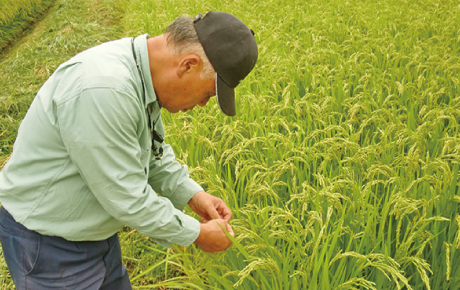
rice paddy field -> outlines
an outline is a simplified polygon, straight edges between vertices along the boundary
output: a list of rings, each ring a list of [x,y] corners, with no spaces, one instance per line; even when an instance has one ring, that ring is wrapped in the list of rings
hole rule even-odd
[[[460,194],[459,190],[460,136],[460,1],[406,0],[370,1],[366,0],[330,1],[266,0],[203,1],[197,0],[132,0],[126,5],[122,22],[124,37],[146,33],[158,35],[179,15],[191,16],[211,10],[231,12],[253,29],[259,48],[259,60],[254,70],[237,88],[237,116],[230,118],[221,113],[214,98],[206,107],[179,114],[162,113],[168,142],[172,145],[179,161],[189,166],[192,177],[210,193],[224,199],[234,213],[231,223],[236,235],[233,246],[220,254],[205,254],[194,246],[164,249],[127,227],[120,235],[125,260],[135,289],[377,289],[460,289]]]

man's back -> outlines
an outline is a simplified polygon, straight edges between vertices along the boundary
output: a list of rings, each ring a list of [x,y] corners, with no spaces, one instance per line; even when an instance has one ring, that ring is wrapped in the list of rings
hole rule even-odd
[[[111,235],[122,227],[121,223],[110,216],[101,206],[86,183],[84,176],[92,173],[86,171],[83,176],[81,170],[73,161],[69,148],[69,143],[84,141],[101,117],[110,113],[106,105],[100,107],[96,116],[90,112],[95,111],[94,105],[98,103],[102,105],[111,96],[101,92],[105,90],[114,90],[120,92],[123,97],[114,94],[112,104],[116,107],[122,108],[128,106],[134,110],[138,109],[141,118],[145,110],[141,98],[142,94],[138,89],[141,85],[133,57],[130,39],[122,39],[97,46],[81,53],[61,65],[41,88],[21,124],[11,158],[0,173],[0,201],[19,222],[43,234],[63,236],[69,239],[97,239]],[[66,132],[76,121],[81,124],[71,127],[80,131],[71,133],[79,139],[65,140]],[[138,117],[138,133],[141,140],[144,121]],[[116,146],[117,141],[114,135],[113,144],[100,144],[100,146]],[[86,101],[89,98],[101,98],[101,102]],[[105,219],[103,230],[100,226],[101,219]],[[90,215],[99,215],[96,219]],[[120,119],[124,118],[120,111]],[[95,138],[94,143],[100,142]]]

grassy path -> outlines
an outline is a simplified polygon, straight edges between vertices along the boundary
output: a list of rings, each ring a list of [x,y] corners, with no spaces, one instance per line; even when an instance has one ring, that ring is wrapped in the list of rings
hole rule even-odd
[[[31,33],[1,53],[0,60],[0,166],[4,162],[11,152],[17,129],[31,102],[38,90],[59,64],[65,61],[77,53],[87,48],[109,40],[120,38],[122,34],[121,18],[123,14],[121,1],[87,0],[68,1],[64,0],[58,0],[49,11],[48,15],[34,26],[35,27]]]
[[[13,1],[4,0],[0,2],[0,51],[7,47],[22,36],[28,33],[32,27],[34,27],[33,23],[39,22],[43,17],[47,15],[48,9],[53,6],[54,0],[35,0]]]

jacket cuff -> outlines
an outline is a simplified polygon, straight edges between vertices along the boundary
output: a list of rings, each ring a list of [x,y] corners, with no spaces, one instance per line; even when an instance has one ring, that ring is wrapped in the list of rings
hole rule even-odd
[[[169,240],[159,239],[152,238],[155,242],[166,248],[170,248],[173,242],[181,246],[188,246],[192,244],[198,237],[200,233],[200,223],[194,218],[183,213],[182,220],[183,230],[179,232]]]
[[[202,191],[203,191],[203,188],[190,178],[188,178],[183,182],[182,182],[180,186],[178,186],[174,193],[169,197],[169,199],[176,209],[181,210],[183,210],[189,201],[197,192]]]

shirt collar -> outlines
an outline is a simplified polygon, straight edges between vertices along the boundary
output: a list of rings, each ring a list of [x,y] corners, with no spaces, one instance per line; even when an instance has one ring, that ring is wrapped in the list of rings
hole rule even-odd
[[[139,36],[134,39],[134,45],[136,56],[138,60],[142,74],[142,76],[144,83],[145,91],[144,100],[146,108],[150,104],[154,102],[159,101],[155,93],[152,81],[150,70],[149,60],[148,55],[147,40],[151,35],[145,34]],[[158,105],[154,107],[159,107]]]

